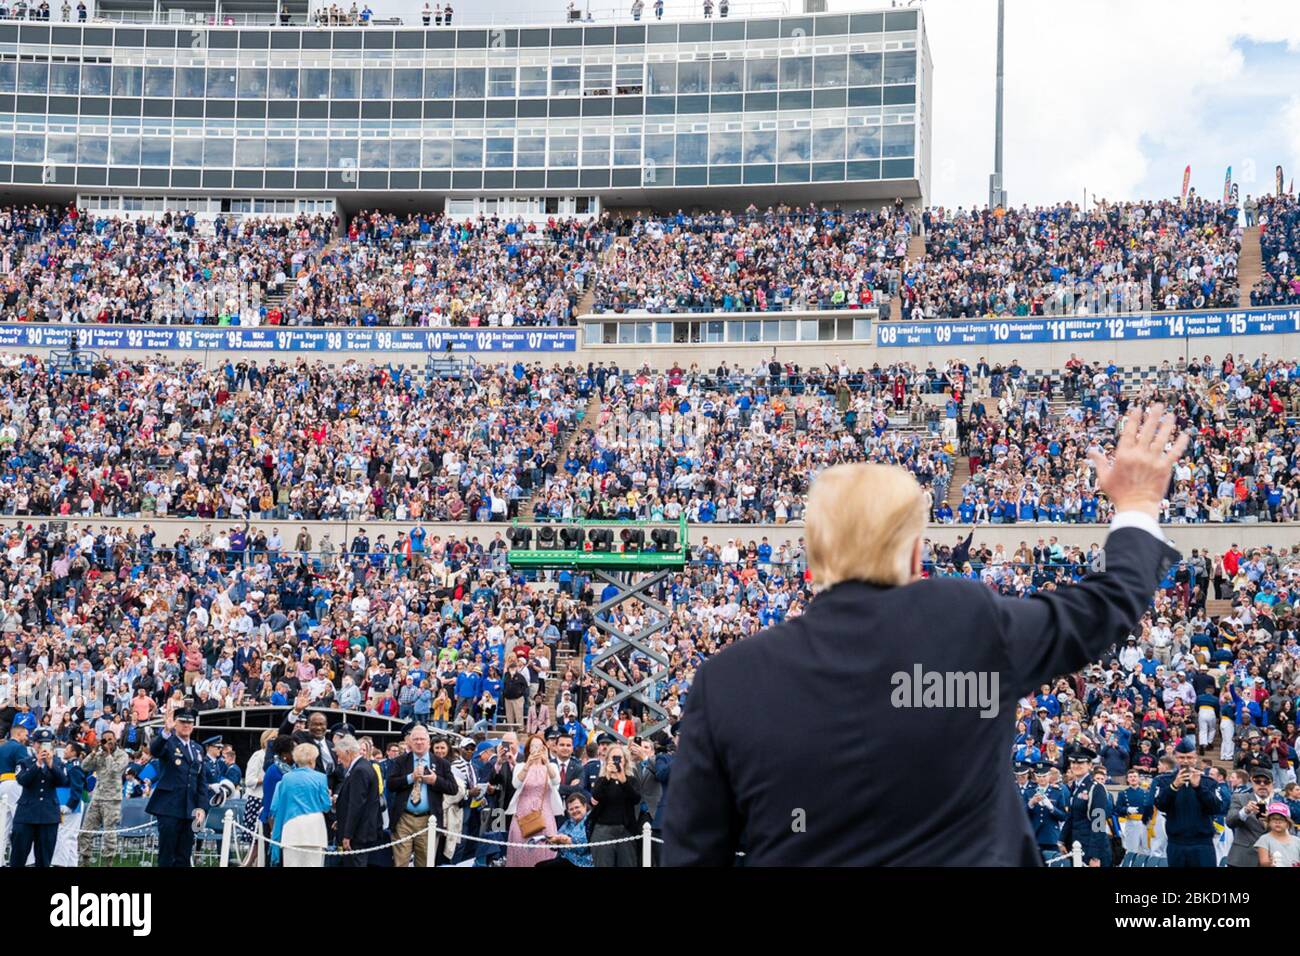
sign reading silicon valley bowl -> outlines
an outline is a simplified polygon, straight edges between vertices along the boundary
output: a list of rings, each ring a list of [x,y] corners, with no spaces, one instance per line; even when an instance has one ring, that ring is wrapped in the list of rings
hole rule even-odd
[[[1218,336],[1300,333],[1300,307],[1250,310],[1176,312],[1077,317],[1054,316],[995,319],[878,322],[876,341],[879,347],[923,347],[927,346],[1068,343],[1079,342],[1195,338]]]
[[[401,352],[424,353],[465,352],[571,352],[576,350],[577,330],[572,328],[350,328],[318,328],[179,326],[82,325],[0,324],[0,348],[69,348],[74,330],[81,348],[89,350],[217,350],[243,352]]]

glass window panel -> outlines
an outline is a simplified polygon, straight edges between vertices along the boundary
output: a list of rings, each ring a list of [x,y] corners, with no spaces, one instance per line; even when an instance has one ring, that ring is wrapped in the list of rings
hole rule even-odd
[[[236,141],[235,166],[242,168],[260,168],[264,166],[265,160],[265,140],[260,138],[241,138]]]
[[[241,67],[238,76],[238,97],[248,99],[261,99],[267,97],[268,83],[267,70],[263,68],[253,68]]]
[[[391,152],[391,158],[390,163],[392,169],[418,169],[420,165],[420,141],[416,139],[395,139],[390,142]]]
[[[327,166],[327,142],[323,139],[302,139],[297,142],[298,164],[299,168],[323,168]]]
[[[883,127],[883,155],[886,158],[913,156],[914,134],[914,124],[899,124]]]
[[[78,165],[106,165],[108,157],[108,138],[103,136],[96,136],[78,135]],[[6,157],[0,157],[8,161]]]
[[[545,154],[546,144],[545,137],[539,136],[522,136],[517,138],[516,147],[517,154],[516,165],[520,167],[527,167],[532,168],[545,166]]]
[[[813,159],[817,161],[836,161],[845,159],[845,130],[841,128],[815,129],[813,140]]]
[[[709,86],[709,63],[683,62],[678,65],[678,93],[683,94],[695,94],[708,92]]]
[[[741,163],[742,155],[742,137],[740,132],[716,132],[710,133],[710,144],[709,161],[711,165],[737,165]]]
[[[453,168],[462,169],[477,169],[483,166],[483,139],[473,137],[466,137],[453,139]]]
[[[583,135],[582,140],[582,152],[581,165],[589,167],[601,167],[610,165],[610,153],[609,148],[610,140],[608,134],[601,135]]]
[[[549,142],[549,155],[548,166],[555,167],[573,167],[578,165],[578,136],[551,136]]]
[[[57,95],[77,95],[79,91],[79,77],[80,69],[77,64],[61,64],[57,63],[51,65],[50,86],[50,93]],[[166,95],[171,96],[170,90]]]
[[[481,98],[485,96],[486,89],[485,84],[485,68],[456,68],[455,93],[456,98]]]
[[[590,64],[585,68],[584,83],[584,91],[589,95],[611,95],[612,91],[613,68],[611,64]]]
[[[362,76],[362,97],[368,100],[386,100],[392,98],[392,71],[384,67],[384,69],[364,69]]]
[[[280,100],[287,99],[297,99],[299,91],[299,75],[297,69],[276,68],[270,70],[269,76],[268,95],[270,99]]]
[[[719,93],[742,92],[744,87],[743,61],[737,60],[720,60],[712,62],[712,92]]]
[[[229,138],[221,138],[205,137],[203,163],[205,167],[229,167],[233,165],[233,156],[234,140]]]
[[[636,166],[640,164],[641,148],[641,134],[614,135],[613,142],[614,152],[613,156],[614,166]]]
[[[171,140],[166,137],[149,136],[141,138],[141,165],[148,166],[169,166],[171,161]]]
[[[221,67],[219,68],[208,68],[207,72],[206,95],[210,97],[221,97],[234,98],[236,85],[236,70],[232,67]]]
[[[812,58],[808,56],[782,58],[780,62],[780,89],[785,90],[809,88],[812,82]]]
[[[455,85],[455,71],[448,68],[426,69],[424,73],[424,98],[429,99],[449,99],[453,97]]]
[[[362,169],[387,169],[389,164],[389,141],[385,139],[363,139],[360,143],[360,164]]]
[[[359,88],[359,69],[332,69],[331,74],[331,85],[330,89],[331,97],[335,99],[347,99],[358,98]]]
[[[0,92],[11,93],[15,91],[16,85],[17,64],[13,62],[0,62]],[[107,92],[108,84],[109,66],[99,67],[103,71],[104,79],[104,93]]]
[[[205,95],[206,85],[206,72],[203,68],[193,67],[177,68],[176,79],[176,96],[183,98],[201,98]],[[92,67],[83,67],[82,78],[83,96],[86,92],[87,73]]]
[[[76,162],[76,153],[77,137],[72,134],[51,134],[48,138],[46,157],[50,162],[71,164]]]
[[[776,160],[776,133],[772,131],[746,131],[744,135],[744,161],[745,165],[762,164],[773,164]]]
[[[645,136],[645,160],[648,166],[670,167],[674,165],[675,151],[674,135],[670,134],[653,134]]]
[[[499,168],[510,167],[514,165],[514,139],[510,137],[489,137],[486,141],[486,166],[492,168]]]
[[[393,71],[393,99],[405,100],[420,99],[422,94],[422,75],[421,70],[413,68],[407,69],[397,69]]]
[[[848,147],[850,160],[863,159],[879,159],[881,155],[881,128],[876,125],[866,127],[850,127],[848,131]]]
[[[849,57],[849,85],[855,86],[874,85],[880,85],[882,76],[882,58],[880,53],[851,53]]]
[[[847,57],[843,55],[816,56],[814,79],[814,84],[816,88],[841,87],[846,85],[848,74]]]
[[[883,78],[885,84],[913,83],[916,79],[916,51],[895,51],[884,54]]]
[[[191,138],[176,138],[172,145],[172,166],[195,168],[202,166],[203,152],[203,140],[196,137]]]
[[[266,166],[272,168],[293,168],[295,161],[295,142],[291,139],[267,139],[266,144]]]
[[[548,72],[546,67],[519,67],[519,96],[524,97],[546,96],[548,91]]]
[[[808,162],[810,158],[810,136],[808,130],[784,130],[779,132],[778,141],[778,162],[783,163]]]
[[[443,136],[430,139],[425,139],[422,144],[422,167],[427,168],[447,168],[451,166],[452,155],[451,140]]]
[[[17,133],[14,138],[14,162],[38,164],[45,162],[46,137],[42,134],[33,134]]]
[[[168,98],[172,97],[174,93],[174,69],[170,67],[158,67],[150,66],[145,68],[144,75],[144,95],[153,97]]]
[[[311,100],[329,99],[330,70],[322,68],[303,68],[300,75],[301,98]]]
[[[142,91],[142,68],[137,66],[114,66],[113,71],[113,96],[140,96]]]
[[[43,94],[47,91],[49,64],[44,62],[24,62],[19,64],[18,81],[18,92],[30,94]]]
[[[110,165],[117,166],[138,166],[140,159],[140,136],[113,136],[110,144],[109,159]]]
[[[551,66],[551,95],[557,96],[578,95],[580,88],[580,66]]]
[[[707,163],[708,148],[707,144],[708,138],[706,134],[701,133],[697,134],[678,134],[676,140],[677,165],[681,166],[692,165],[703,165]]]
[[[666,63],[647,63],[648,75],[648,95],[667,95],[676,93],[676,83],[677,65],[674,61]]]
[[[755,59],[746,61],[746,91],[776,91],[778,83],[778,67],[779,61],[775,58],[768,58],[764,59]]]
[[[493,67],[488,70],[488,95],[494,97],[512,97],[516,95],[516,69],[512,67]]]
[[[358,143],[357,139],[348,139],[330,138],[329,143],[329,167],[334,168],[355,168],[357,163]]]

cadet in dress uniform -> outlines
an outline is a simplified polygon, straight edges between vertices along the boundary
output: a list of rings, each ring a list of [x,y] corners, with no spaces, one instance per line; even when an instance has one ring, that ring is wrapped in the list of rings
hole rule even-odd
[[[1214,780],[1197,767],[1197,747],[1185,737],[1175,748],[1175,757],[1178,767],[1174,773],[1162,773],[1153,783],[1154,806],[1166,814],[1167,853],[1169,868],[1211,868],[1216,865],[1213,844],[1215,838],[1214,817],[1225,812],[1220,792]]]
[[[192,709],[184,709],[165,715],[163,733],[150,740],[149,753],[159,761],[159,775],[146,808],[148,812],[156,817],[159,836],[159,867],[190,867],[194,837],[193,825],[201,826],[210,805],[209,779],[203,755],[198,745],[191,738],[197,715]]]
[[[20,760],[16,775],[17,784],[23,789],[14,812],[13,838],[9,866],[15,868],[26,867],[30,853],[34,850],[33,861],[36,867],[50,867],[55,849],[61,813],[57,789],[68,785],[68,777],[62,761],[54,752],[54,733],[47,728],[40,728],[32,735],[35,753]]]
[[[77,842],[82,821],[87,777],[81,762],[84,749],[81,744],[71,740],[66,746],[63,755],[65,771],[68,777],[67,786],[58,788],[57,794],[60,801],[61,819],[57,832],[56,844],[52,862],[55,867],[74,867],[78,865]]]
[[[1122,840],[1126,851],[1135,853],[1148,854],[1150,847],[1148,827],[1153,811],[1149,786],[1144,786],[1141,775],[1136,768],[1130,768],[1126,775],[1126,787],[1117,796],[1115,810],[1120,822]]]
[[[1112,862],[1110,843],[1110,819],[1113,809],[1105,784],[1094,778],[1091,765],[1094,756],[1090,751],[1080,750],[1070,757],[1071,781],[1071,799],[1068,816],[1062,834],[1063,852],[1069,852],[1076,841],[1082,845],[1084,865],[1109,867]]]
[[[7,844],[13,827],[13,812],[23,790],[17,781],[18,766],[30,753],[27,745],[29,730],[26,722],[19,722],[16,718],[10,729],[8,738],[0,746],[0,803],[7,803],[6,811],[0,813],[0,825],[4,831],[0,836],[0,845]]]
[[[1017,783],[1024,799],[1031,826],[1041,854],[1045,862],[1058,854],[1061,826],[1067,817],[1064,803],[1058,803],[1045,783],[1045,779],[1035,779],[1033,766],[1026,763],[1017,768]]]
[[[1222,804],[1223,812],[1215,816],[1214,823],[1216,834],[1214,845],[1216,860],[1216,866],[1222,865],[1230,850],[1234,837],[1234,832],[1227,824],[1227,813],[1232,803],[1233,789],[1231,783],[1226,780],[1220,780],[1215,777],[1216,785]]]

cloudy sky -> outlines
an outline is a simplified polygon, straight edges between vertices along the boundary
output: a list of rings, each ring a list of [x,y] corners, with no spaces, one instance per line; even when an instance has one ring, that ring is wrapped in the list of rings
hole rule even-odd
[[[1288,183],[1300,164],[1300,20],[1294,0],[1007,0],[1005,173],[1010,202],[1035,204],[1088,197],[1120,199],[1177,195],[1185,165],[1192,165],[1192,186],[1203,195],[1220,195],[1228,164],[1243,195],[1271,189],[1276,164],[1283,164]],[[985,203],[992,164],[996,0],[923,0],[935,73],[932,203],[955,206]],[[567,0],[463,0],[455,5],[461,22],[535,22],[561,18]],[[391,11],[417,24],[422,0],[370,0],[379,16]],[[862,0],[829,0],[831,10],[874,9],[889,5]],[[669,17],[698,8],[697,0],[666,0]],[[620,0],[590,0],[593,16],[612,15]],[[755,0],[772,8],[782,0]],[[733,0],[733,10],[738,12],[745,0]]]

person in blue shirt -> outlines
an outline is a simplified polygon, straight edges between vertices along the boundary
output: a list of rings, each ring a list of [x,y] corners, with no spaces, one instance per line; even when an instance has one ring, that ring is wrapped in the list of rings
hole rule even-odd
[[[586,793],[580,790],[571,793],[566,802],[566,817],[555,834],[547,838],[546,842],[557,850],[556,858],[538,863],[538,867],[575,867],[586,868],[594,866],[592,851],[587,845],[589,841],[587,817],[590,809],[590,801]]]

